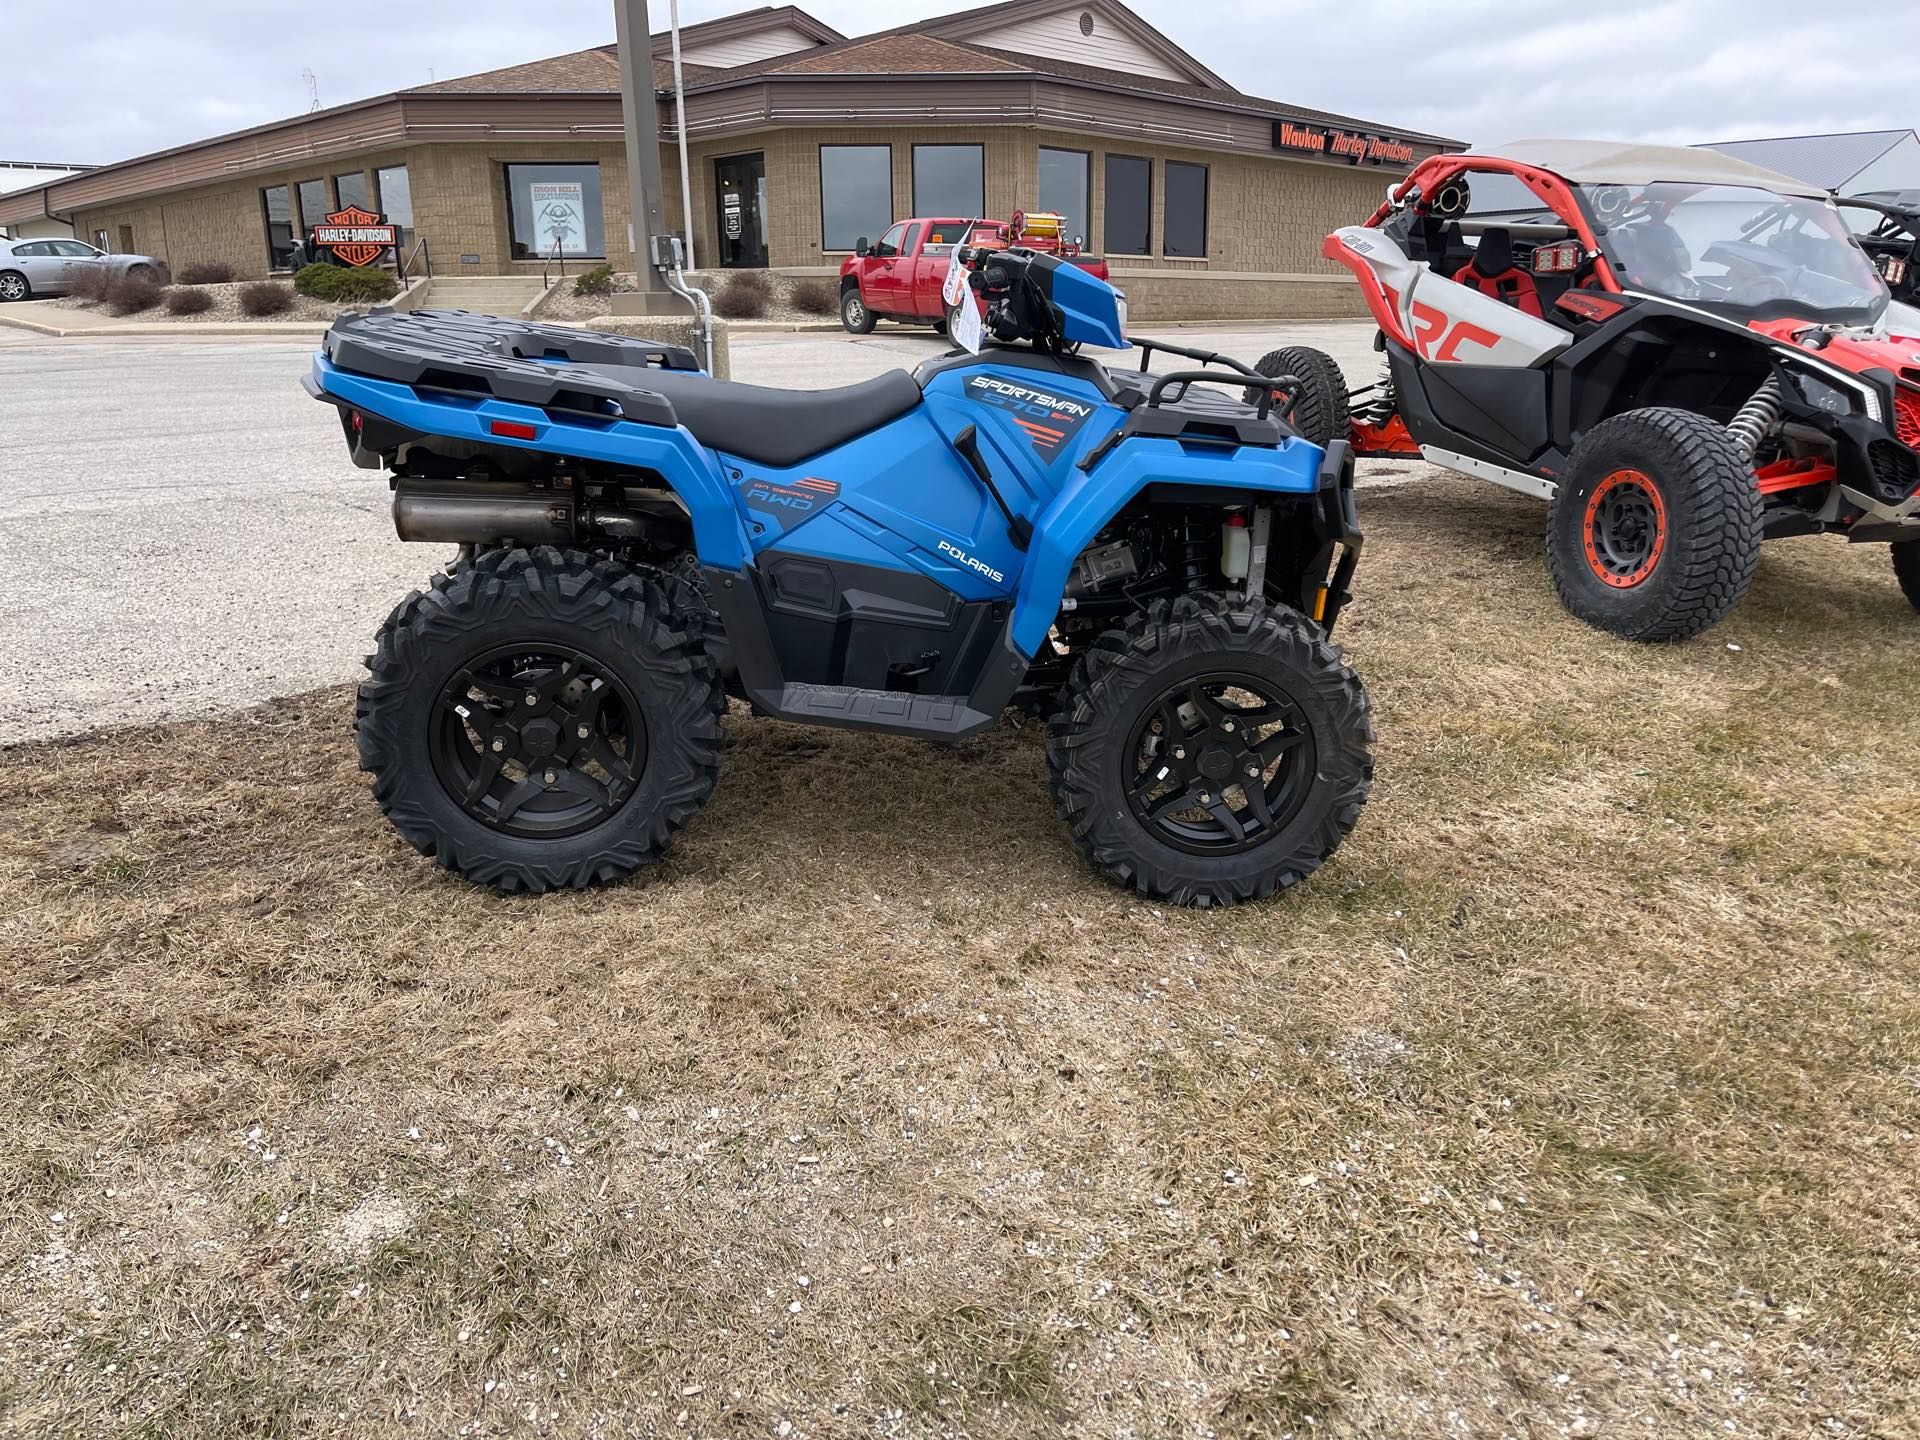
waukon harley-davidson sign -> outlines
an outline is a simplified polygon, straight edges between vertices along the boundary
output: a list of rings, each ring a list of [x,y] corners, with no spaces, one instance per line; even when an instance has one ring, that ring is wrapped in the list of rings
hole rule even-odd
[[[1412,166],[1415,158],[1412,145],[1405,141],[1284,121],[1274,121],[1272,129],[1272,144],[1275,149],[1295,151],[1345,160],[1350,164],[1363,164]]]
[[[313,227],[312,242],[315,247],[328,250],[338,259],[349,266],[363,267],[374,262],[387,250],[398,245],[398,227],[384,221],[381,216],[354,206],[325,216],[324,222]]]

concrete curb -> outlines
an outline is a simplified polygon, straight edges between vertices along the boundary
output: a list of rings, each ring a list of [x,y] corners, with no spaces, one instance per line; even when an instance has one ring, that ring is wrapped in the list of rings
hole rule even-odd
[[[235,337],[324,335],[331,322],[300,321],[278,322],[228,322],[157,324],[111,324],[66,328],[0,313],[0,327],[24,330],[49,338],[130,337],[153,338]]]

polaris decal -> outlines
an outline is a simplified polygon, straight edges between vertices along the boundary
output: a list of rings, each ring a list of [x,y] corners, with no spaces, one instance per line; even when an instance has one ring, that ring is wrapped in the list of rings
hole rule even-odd
[[[807,477],[790,485],[755,479],[748,482],[745,497],[748,505],[756,508],[802,514],[809,513],[837,498],[840,488],[837,483],[814,477]]]
[[[1049,457],[1061,450],[1096,412],[1096,406],[1085,402],[1055,396],[990,375],[977,375],[968,382],[968,398],[1008,412],[1038,450]]]
[[[993,568],[946,541],[942,540],[937,543],[939,551],[955,560],[960,564],[978,573],[997,584],[1003,584],[1006,578],[1003,572]]]

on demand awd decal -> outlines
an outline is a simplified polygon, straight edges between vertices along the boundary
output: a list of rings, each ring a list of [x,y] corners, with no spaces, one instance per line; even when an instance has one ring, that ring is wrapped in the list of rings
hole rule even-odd
[[[989,375],[977,375],[969,381],[968,390],[971,399],[1009,412],[1037,449],[1049,455],[1059,451],[1095,413],[1095,407],[1088,403],[1055,396]]]

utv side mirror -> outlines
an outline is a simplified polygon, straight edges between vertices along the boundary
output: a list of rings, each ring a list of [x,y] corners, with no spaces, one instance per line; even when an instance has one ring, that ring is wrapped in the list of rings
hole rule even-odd
[[[864,258],[869,254],[869,241],[867,237],[861,236],[856,240],[854,251],[855,257]]]

